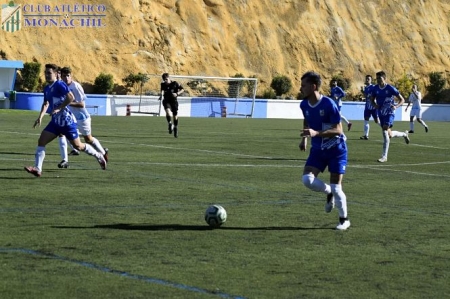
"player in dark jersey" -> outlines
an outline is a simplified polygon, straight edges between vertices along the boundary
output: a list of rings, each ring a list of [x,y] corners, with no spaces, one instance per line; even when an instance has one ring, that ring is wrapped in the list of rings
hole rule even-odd
[[[174,137],[177,138],[178,136],[178,101],[177,99],[179,95],[183,93],[184,89],[178,82],[171,80],[168,73],[162,74],[161,93],[159,100],[163,99],[163,106],[166,113],[166,117],[168,124],[168,128],[169,134],[174,133]]]

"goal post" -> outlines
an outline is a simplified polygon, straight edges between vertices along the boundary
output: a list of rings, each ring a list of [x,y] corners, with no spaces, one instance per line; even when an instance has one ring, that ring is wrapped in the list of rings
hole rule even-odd
[[[190,100],[190,116],[226,117],[228,116],[237,117],[245,117],[249,118],[253,117],[257,87],[257,78],[225,77],[192,76],[174,75],[170,75],[171,81],[176,81],[183,87],[184,91],[179,97],[178,101],[182,106],[183,102],[183,98]],[[160,88],[162,80],[161,75],[150,74],[147,81],[143,86],[143,92],[145,96],[140,99],[137,113],[156,113],[159,106],[154,101],[158,99],[160,94]]]

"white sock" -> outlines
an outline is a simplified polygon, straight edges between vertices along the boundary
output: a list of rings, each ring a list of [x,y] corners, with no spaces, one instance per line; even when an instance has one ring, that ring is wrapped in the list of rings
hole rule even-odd
[[[406,137],[408,135],[404,132],[395,131],[391,131],[391,136],[394,138],[402,137]]]
[[[364,124],[364,136],[369,136],[370,126],[369,121],[366,121],[365,119]]]
[[[66,161],[68,162],[67,145],[67,140],[65,136],[64,136],[57,138],[59,139],[59,143],[60,153],[62,160]]]
[[[39,170],[37,171],[42,172],[43,160],[44,162],[45,156],[45,147],[39,146],[36,148],[35,159],[35,167]]]
[[[341,114],[341,118],[348,126],[349,122],[348,119],[344,116]]]
[[[410,130],[413,131],[414,131],[414,122],[410,122]]]
[[[427,127],[426,123],[422,120],[421,120],[417,122],[421,123],[422,126]]]
[[[390,141],[389,135],[387,130],[384,130],[382,131],[383,135],[383,146],[382,157],[383,157],[387,158],[389,149]]]
[[[302,181],[305,186],[311,190],[318,192],[322,192],[328,195],[331,191],[331,187],[316,177],[312,174],[306,174],[302,176]]]
[[[102,154],[103,155],[105,155],[105,151],[103,147],[101,145],[99,141],[94,137],[93,136],[93,141],[90,145],[94,147],[96,151]]]
[[[85,145],[85,149],[83,151],[87,154],[91,156],[93,156],[97,158],[100,158],[102,155],[98,152],[90,145],[86,143]]]
[[[331,191],[333,194],[335,201],[336,208],[338,209],[340,219],[341,218],[347,218],[347,205],[346,196],[342,189],[342,188],[341,184],[331,184]]]

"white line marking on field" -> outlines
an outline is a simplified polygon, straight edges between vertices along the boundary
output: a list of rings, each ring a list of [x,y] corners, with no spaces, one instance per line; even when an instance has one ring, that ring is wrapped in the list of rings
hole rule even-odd
[[[300,168],[304,166],[303,162],[298,165],[284,165],[278,164],[274,165],[262,164],[233,164],[229,163],[225,164],[205,164],[177,163],[145,162],[125,162],[128,164],[139,164],[169,166],[205,167],[244,167],[267,168]],[[262,159],[273,160],[277,160],[281,158],[274,157],[251,155],[220,151],[176,147],[159,145],[128,142],[122,142],[109,140],[104,143],[118,144],[122,144],[157,148],[177,150],[190,151],[213,154]],[[347,168],[358,168],[376,170],[384,170],[388,167],[405,167],[429,165],[446,164],[450,163],[450,161],[442,161],[440,162],[431,162],[408,164],[397,164],[389,165],[391,164],[369,165],[348,165]],[[390,169],[390,171],[429,176],[446,177],[450,177],[449,175],[439,174],[433,174],[413,171],[394,169]],[[39,134],[34,133],[30,133],[7,131],[0,131],[2,133],[39,136]],[[305,159],[297,158],[289,159],[283,158],[284,161],[301,161]],[[446,148],[436,147],[416,144],[415,146],[419,146],[440,149],[448,149]],[[0,160],[12,160],[23,161],[27,159],[6,159],[0,158]]]
[[[450,148],[446,147],[440,147],[432,146],[428,145],[418,144],[411,142],[411,143],[407,145],[405,143],[404,146],[407,146],[412,147],[410,146],[422,147],[436,149],[447,150]],[[381,143],[385,142],[382,140],[371,140],[374,142]],[[403,141],[402,143],[404,143]]]
[[[438,174],[427,173],[421,172],[412,171],[395,169],[389,169],[390,172],[399,172],[413,174],[425,176],[430,176],[443,177],[450,178],[450,175]],[[359,166],[353,166],[354,168],[369,169],[371,170],[386,171],[386,168],[376,167],[366,167],[358,165]],[[394,166],[399,166],[397,165],[391,165]]]
[[[156,163],[148,162],[129,162],[126,164],[133,164],[140,165],[144,164],[148,165],[171,166],[177,166],[200,167],[244,167],[267,168],[303,168],[304,166],[303,164],[299,165],[279,165],[257,164],[229,164],[231,163],[223,164],[210,164],[188,163],[168,163],[154,162]]]
[[[199,149],[184,148],[178,147],[165,146],[161,145],[143,144],[128,142],[113,142],[109,141],[106,143],[114,143],[119,144],[134,145],[148,147],[160,148],[165,149],[181,150],[186,151],[191,151],[207,153],[214,154],[225,155],[236,156],[253,158],[270,159],[277,159],[276,157],[272,157],[262,156],[243,154],[228,152]]]

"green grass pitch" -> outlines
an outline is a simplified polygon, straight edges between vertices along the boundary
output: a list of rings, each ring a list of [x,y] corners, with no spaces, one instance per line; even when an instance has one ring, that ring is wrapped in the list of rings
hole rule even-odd
[[[40,132],[50,117],[45,116],[43,127],[33,130],[32,125],[39,112],[0,110],[0,224],[0,298],[444,298],[450,296],[450,202],[449,198],[450,152],[449,123],[429,122],[430,132],[426,134],[418,122],[409,146],[400,138],[391,139],[389,162],[382,164],[375,161],[381,156],[382,142],[380,128],[371,122],[370,140],[361,140],[363,122],[356,122],[348,133],[349,162],[343,185],[347,196],[351,229],[343,232],[334,230],[338,220],[337,210],[325,215],[324,209],[325,196],[308,190],[301,184],[301,174],[307,153],[298,150],[301,120],[214,118],[180,118],[179,138],[168,135],[165,117],[93,117],[93,133],[111,153],[107,171],[102,171],[96,161],[87,155],[70,156],[70,169],[58,169],[59,149],[56,140],[47,146],[43,177],[37,179],[24,171],[22,166],[34,164],[34,154]],[[221,204],[228,212],[228,220],[220,229],[210,230],[202,217],[209,204]],[[395,122],[394,130],[409,130],[409,122]],[[319,177],[327,181],[330,175],[326,172]]]

